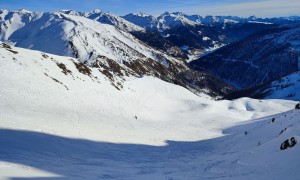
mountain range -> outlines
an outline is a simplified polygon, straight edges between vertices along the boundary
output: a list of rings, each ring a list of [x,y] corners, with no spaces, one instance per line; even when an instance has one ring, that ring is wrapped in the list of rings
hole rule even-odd
[[[258,32],[242,40],[219,49],[214,52],[195,61],[191,62],[191,65],[196,68],[205,69],[238,89],[251,88],[277,79],[281,77],[300,70],[299,63],[300,65],[300,51],[299,53],[300,45],[300,25],[299,25],[280,26],[282,27],[273,28]]]
[[[298,30],[300,18],[296,16],[275,18],[257,18],[253,16],[248,18],[242,18],[234,16],[211,16],[187,15],[180,12],[171,13],[167,12],[157,16],[141,13],[132,13],[121,17],[116,15],[98,10],[86,13],[69,10],[53,12],[31,12],[23,9],[19,11],[0,10],[0,40],[14,46],[32,49],[54,54],[73,57],[78,59],[84,64],[90,67],[96,67],[109,78],[114,87],[120,89],[125,76],[141,77],[145,75],[150,75],[187,88],[195,93],[205,93],[213,97],[218,98],[232,94],[236,91],[255,87],[275,80],[291,73],[298,71],[299,48],[297,43],[299,39]]]

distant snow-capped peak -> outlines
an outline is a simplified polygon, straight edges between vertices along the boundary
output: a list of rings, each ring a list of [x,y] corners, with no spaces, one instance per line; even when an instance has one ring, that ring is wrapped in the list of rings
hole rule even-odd
[[[84,17],[106,24],[114,25],[116,27],[124,31],[130,32],[133,31],[144,31],[144,29],[143,28],[132,23],[126,20],[119,16],[113,14],[109,12],[107,13],[97,9],[93,11],[84,15]]]
[[[119,29],[123,31],[129,32],[134,31],[144,31],[144,29],[126,20],[121,17],[109,12],[105,12],[98,9],[96,9],[90,12],[79,12],[72,10],[66,10],[58,11],[58,12],[70,15],[80,16],[97,21],[101,23],[106,24],[112,25]]]
[[[99,9],[96,9],[90,12],[92,14],[96,13],[100,13],[103,12]]]
[[[180,12],[175,12],[173,13],[167,12],[164,13],[156,17],[147,14],[141,13],[132,13],[124,16],[123,18],[141,27],[148,29],[152,29],[161,31],[175,27],[180,26],[190,25],[193,26],[197,24],[197,22],[192,21],[186,18],[184,14]]]
[[[165,26],[171,28],[169,27],[174,27],[180,25],[189,25],[193,26],[197,24],[197,22],[189,20],[189,19],[185,17],[185,15],[181,12],[176,12],[172,13],[166,12],[165,13],[159,16],[158,18],[159,22],[163,22]]]
[[[18,12],[25,13],[33,13],[30,11],[25,9],[21,9],[19,10],[18,11]]]
[[[140,12],[138,13],[132,13],[132,15],[142,17],[154,17],[152,15]]]
[[[62,11],[58,11],[65,14],[74,15],[80,16],[84,14],[85,13],[77,12],[79,11],[69,10],[60,10]]]

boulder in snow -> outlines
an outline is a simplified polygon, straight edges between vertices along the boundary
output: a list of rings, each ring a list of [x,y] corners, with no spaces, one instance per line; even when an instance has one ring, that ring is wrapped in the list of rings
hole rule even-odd
[[[284,150],[291,147],[294,147],[297,143],[296,139],[293,137],[291,138],[286,140],[281,144],[280,149],[280,150]]]
[[[300,109],[300,103],[298,103],[297,105],[296,103],[295,109]]]

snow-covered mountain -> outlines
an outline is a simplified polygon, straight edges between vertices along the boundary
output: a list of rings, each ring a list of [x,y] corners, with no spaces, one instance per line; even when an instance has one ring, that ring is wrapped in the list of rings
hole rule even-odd
[[[73,56],[80,59],[82,62],[86,61],[90,64],[94,63],[97,59],[112,59],[118,62],[152,59],[167,65],[168,57],[161,53],[145,45],[126,32],[120,31],[113,26],[104,24],[78,16],[59,12],[49,13],[35,13],[19,11],[2,11],[1,16],[1,41],[10,41],[16,44],[16,46],[33,49],[56,54]],[[169,59],[175,61],[177,59]]]
[[[218,178],[233,179],[257,179],[276,178],[294,179],[300,176],[298,169],[299,165],[299,145],[280,151],[280,145],[288,139],[295,138],[299,143],[300,110],[292,110],[297,102],[278,100],[256,100],[245,98],[232,101],[215,101],[205,94],[197,96],[186,89],[151,76],[137,77],[126,77],[121,91],[111,86],[111,82],[104,72],[95,67],[89,67],[70,57],[64,57],[15,47],[1,43],[0,48],[0,103],[0,179],[18,179],[22,178],[35,179],[112,179],[214,179]]]
[[[161,66],[160,68],[167,68],[171,66],[177,70],[186,68],[185,63],[176,59],[169,57],[138,40],[128,33],[121,31],[110,25],[105,24],[76,15],[69,15],[65,13],[58,12],[50,13],[35,13],[19,11],[14,12],[4,11],[1,14],[2,19],[0,23],[1,29],[1,40],[11,42],[18,46],[55,54],[76,57],[81,61],[91,66],[99,66],[107,70],[118,71],[119,75],[127,73],[135,73],[143,75],[148,72],[146,68],[133,68],[146,62],[151,63],[155,66]]]
[[[193,26],[200,25],[215,26],[219,26],[221,25],[226,26],[226,24],[242,23],[247,22],[247,19],[233,16],[208,16],[204,17],[199,15],[187,15],[181,12],[177,12],[169,13],[171,12],[166,12],[158,16],[153,16],[148,14],[142,13],[131,13],[127,15],[123,16],[123,18],[137,25],[146,29],[153,30],[164,31],[168,29],[175,28],[181,26]]]
[[[71,10],[65,10],[53,13],[33,13],[27,10],[13,11],[1,10],[0,12],[1,29],[0,40],[5,41],[18,30],[22,31],[20,27],[24,28],[29,26],[53,27],[53,23],[48,20],[56,21],[59,16],[73,16],[72,21],[77,21],[77,17],[82,17],[100,22],[100,24],[108,24],[113,26],[118,30],[130,33],[140,40],[153,48],[158,49],[167,54],[177,58],[188,59],[192,60],[196,56],[203,54],[206,51],[211,51],[227,44],[245,37],[250,34],[266,28],[276,26],[272,22],[282,22],[297,21],[297,17],[291,18],[272,20],[274,19],[261,19],[253,17],[247,18],[242,18],[231,16],[208,16],[204,17],[197,15],[186,15],[180,12],[171,13],[167,12],[156,17],[141,13],[127,15],[123,17],[97,10],[86,13],[78,12]],[[65,49],[58,45],[58,48],[50,51],[45,51],[48,49],[38,49],[40,50],[61,55],[66,53],[57,52],[57,49]],[[53,33],[56,29],[66,30],[62,27],[55,27],[51,32]],[[67,19],[61,18],[61,24],[66,23]],[[75,26],[86,25],[82,23],[76,23]],[[91,52],[85,52],[85,57],[89,56]],[[71,32],[64,32],[68,37]],[[96,33],[102,34],[107,33],[102,31]],[[106,54],[101,53],[101,56],[106,56]],[[26,48],[31,45],[25,45]],[[134,49],[140,53],[140,50]],[[24,34],[28,37],[30,35]],[[86,37],[79,37],[83,39]],[[94,28],[96,25],[92,25]],[[271,22],[266,22],[268,20]]]
[[[109,12],[104,12],[98,9],[93,10],[95,11],[87,12],[82,12],[71,10],[63,10],[59,11],[59,12],[70,15],[86,17],[86,18],[94,20],[99,22],[103,24],[107,24],[112,25],[118,29],[119,29],[126,32],[139,31],[145,31],[145,29],[130,22],[126,20],[121,17]]]
[[[132,75],[138,77],[146,75],[151,75],[176,84],[186,87],[194,92],[206,92],[215,97],[226,95],[232,91],[231,87],[205,72],[207,70],[235,88],[247,88],[271,81],[295,71],[297,58],[297,43],[298,37],[297,25],[292,25],[280,27],[271,23],[274,19],[262,19],[254,17],[244,18],[229,16],[189,16],[179,12],[173,13],[165,13],[156,17],[142,13],[126,15],[124,18],[97,10],[88,13],[84,13],[68,10],[47,13],[39,12],[31,12],[26,10],[14,11],[0,10],[0,40],[22,47],[50,53],[78,58],[81,62],[91,67],[97,67],[112,79],[113,85],[121,82],[115,82],[115,76],[122,77]],[[256,71],[262,58],[269,63],[273,62],[272,58],[284,56],[282,52],[287,54],[279,62],[286,62],[291,61],[289,68],[280,68],[283,64],[277,63],[273,66],[279,66],[279,70],[272,69],[269,73],[265,73],[271,65],[260,64],[263,66],[255,76],[233,76],[233,74],[244,72],[244,68],[253,60],[255,65],[249,67],[251,72]],[[226,44],[266,28],[268,28],[237,43],[231,44],[212,54],[192,63],[199,73],[190,69],[186,64],[185,60],[197,59],[199,55],[213,51]],[[218,59],[220,54],[228,59],[241,59],[247,63],[237,65],[233,68],[227,68],[209,60],[213,59],[215,54]],[[272,33],[276,33],[293,29],[286,40],[284,35],[276,35],[279,44],[271,39]],[[297,21],[297,17],[289,19],[277,18],[278,21]],[[140,27],[138,21],[148,22],[152,25]],[[223,67],[226,74],[219,74],[213,71],[222,71]],[[149,26],[158,28],[149,32]],[[217,66],[220,70],[214,70],[214,66]],[[248,57],[255,52],[255,57]],[[274,49],[268,44],[273,43]],[[197,65],[200,60],[202,65]],[[225,64],[230,65],[227,60]],[[266,56],[270,60],[265,60]],[[248,58],[253,58],[249,62]],[[285,57],[290,59],[285,61]]]
[[[133,23],[146,29],[148,32],[160,34],[160,38],[165,40],[180,49],[178,52],[185,54],[185,56],[180,56],[187,60],[202,53],[208,49],[217,47],[222,46],[222,41],[218,35],[220,34],[217,30],[207,26],[203,26],[201,23],[188,19],[185,14],[179,12],[171,13],[167,12],[157,17],[141,13],[132,13],[122,17]],[[136,36],[140,39],[152,46],[163,50],[168,53],[171,50],[160,47],[162,46],[158,43],[153,43],[146,39],[141,38],[144,36]],[[168,42],[164,44],[169,44]]]
[[[157,18],[154,16],[149,14],[143,13],[131,13],[124,16],[122,17],[125,19],[130,22],[139,26],[146,29],[154,29],[158,27],[154,24],[157,24]]]
[[[242,18],[234,16],[208,16],[204,17],[199,15],[187,15],[180,12],[171,13],[167,12],[158,16],[153,16],[142,13],[132,13],[122,17],[123,18],[145,29],[150,32],[159,33],[162,39],[165,39],[180,48],[181,50],[186,56],[180,56],[186,59],[191,60],[197,59],[198,56],[205,54],[225,45],[242,39],[256,32],[269,28],[278,26],[278,24],[286,24],[294,22],[299,22],[300,18],[295,18],[291,19],[285,18],[281,18],[265,19],[253,17],[246,18]],[[142,36],[137,36],[137,37],[153,47],[160,49],[166,52],[169,52],[160,46],[162,45],[150,42],[146,39],[140,38]]]
[[[150,29],[154,30],[155,29],[161,31],[172,28],[180,26],[187,26],[191,25],[193,26],[200,25],[204,25],[214,27],[220,27],[225,30],[229,25],[236,24],[250,23],[253,24],[281,24],[281,25],[293,23],[300,21],[300,17],[298,16],[283,17],[267,18],[258,18],[254,16],[249,16],[251,17],[246,18],[235,16],[210,16],[192,15],[188,15],[181,12],[177,12],[169,13],[171,12],[166,12],[158,16],[153,16],[148,14],[142,13],[131,13],[123,16],[123,18],[137,25],[146,29]]]
[[[281,27],[270,29],[254,34],[238,42],[230,44],[218,50],[191,63],[192,66],[197,69],[205,69],[230,84],[239,89],[249,88],[273,81],[279,78],[299,70],[300,52],[300,28],[299,23],[295,25],[283,26]]]
[[[107,13],[99,10],[95,10],[89,13],[85,13],[84,16],[90,19],[95,20],[104,24],[109,24],[114,26],[121,30],[128,32],[137,31],[144,31],[144,28],[143,28],[132,23],[124,19],[119,16],[115,15],[111,13]]]
[[[197,22],[189,20],[190,19],[186,18],[184,14],[180,12],[168,13],[170,12],[165,12],[156,18],[157,20],[155,26],[152,27],[156,27],[159,31],[163,31],[169,29],[182,26],[194,26],[198,24]]]
[[[130,34],[106,23],[99,22],[99,19],[92,20],[84,16],[90,17],[96,14],[100,16],[98,12],[94,12],[91,14],[79,14],[73,11],[67,11],[48,13],[39,13],[19,11],[4,11],[0,13],[2,18],[0,21],[0,26],[1,30],[0,37],[2,41],[13,43],[15,46],[32,49],[54,54],[74,57],[78,59],[83,63],[91,67],[97,67],[109,77],[114,85],[121,83],[115,81],[115,76],[122,77],[132,75],[138,77],[146,75],[151,75],[176,84],[186,87],[195,92],[208,92],[213,96],[222,96],[231,91],[230,87],[215,78],[204,72],[199,72],[196,79],[191,77],[190,73],[196,74],[186,64],[182,59],[177,59],[147,45]],[[210,82],[209,84],[202,80],[203,78]],[[214,93],[213,88],[218,90]]]
[[[161,32],[165,31],[165,30],[181,26],[194,26],[201,23],[199,23],[191,20],[187,18],[186,18],[184,14],[180,12],[168,13],[170,12],[166,12],[156,17],[148,14],[142,13],[133,13],[123,16],[123,18],[139,26],[149,30],[157,30]]]
[[[152,47],[160,50],[167,54],[172,56],[176,58],[187,59],[188,57],[181,51],[179,47],[178,47],[174,44],[166,39],[161,37],[160,33],[153,32],[147,31],[143,28],[130,22],[119,16],[115,15],[111,13],[107,13],[99,10],[95,10],[91,12],[87,13],[82,13],[76,12],[69,10],[71,11],[61,11],[67,14],[71,14],[80,16],[95,20],[101,23],[105,24],[109,24],[123,31],[128,32],[130,33],[143,42]]]

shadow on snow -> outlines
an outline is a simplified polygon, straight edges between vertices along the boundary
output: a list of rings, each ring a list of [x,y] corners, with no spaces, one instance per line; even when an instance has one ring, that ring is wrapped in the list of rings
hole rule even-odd
[[[232,134],[216,138],[192,142],[187,142],[167,141],[165,146],[156,146],[137,144],[122,144],[103,142],[99,142],[81,139],[74,139],[36,132],[4,129],[0,129],[0,161],[24,165],[24,167],[32,167],[56,174],[62,177],[42,178],[24,178],[10,177],[13,179],[93,179],[123,179],[146,175],[157,174],[165,174],[165,179],[172,179],[167,175],[178,172],[184,173],[188,176],[197,178],[207,163],[212,162],[207,157],[213,154],[220,154],[222,149],[226,148],[226,141],[230,142],[232,138],[238,136],[243,136],[243,129],[250,124],[246,125],[238,125],[236,131],[232,130],[233,127],[223,131]],[[250,126],[259,123],[267,123],[267,119],[259,122],[251,121]]]

